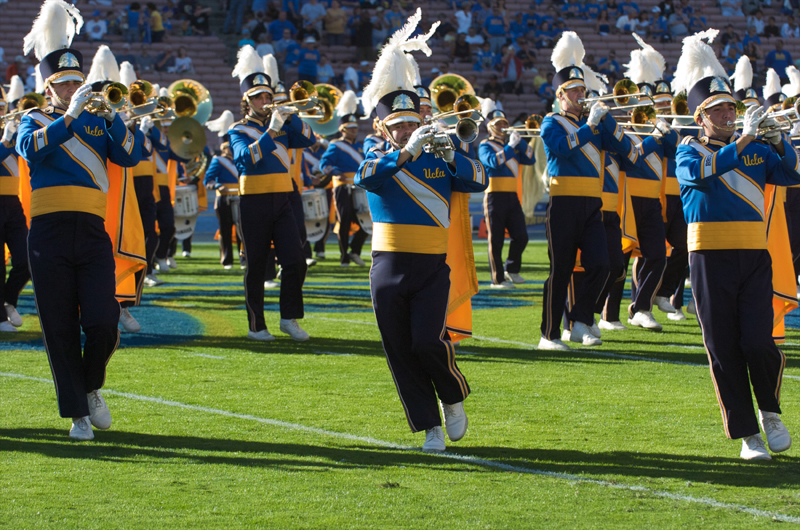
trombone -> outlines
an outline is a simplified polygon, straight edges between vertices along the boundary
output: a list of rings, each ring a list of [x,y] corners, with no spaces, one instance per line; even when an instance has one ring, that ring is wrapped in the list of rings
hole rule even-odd
[[[35,92],[29,92],[20,98],[15,112],[8,113],[0,117],[0,127],[4,127],[10,121],[17,121],[21,116],[23,114],[34,108],[43,108],[47,106],[46,99],[41,95]]]
[[[642,106],[653,106],[652,99],[649,94],[638,91],[638,86],[632,81],[628,79],[622,79],[615,84],[612,94],[581,99],[580,101],[585,107],[589,103],[599,102],[613,100],[615,104],[614,110],[625,110]],[[650,103],[639,102],[638,98],[647,99]],[[632,99],[636,101],[628,105]]]
[[[155,107],[152,111],[139,114],[136,114],[130,118],[132,121],[141,119],[145,117],[154,115],[160,118],[166,117],[168,113],[174,109],[174,101],[168,96],[161,96],[156,99],[155,103]]]
[[[481,104],[477,97],[473,94],[465,94],[460,96],[456,99],[455,103],[451,105],[451,110],[447,111],[442,111],[432,114],[431,121],[440,120],[456,117],[461,120],[463,115],[470,115],[468,117],[477,122],[481,122],[484,118],[480,113]]]
[[[504,133],[514,132],[518,132],[522,138],[532,138],[539,137],[541,130],[542,116],[537,114],[531,114],[526,120],[523,126],[512,126],[504,129]]]
[[[280,102],[268,104],[262,107],[262,111],[273,110],[279,107],[289,107],[292,114],[299,113],[301,118],[310,119],[323,119],[317,118],[316,109],[319,105],[318,94],[315,85],[308,81],[296,81],[289,90],[289,102]]]

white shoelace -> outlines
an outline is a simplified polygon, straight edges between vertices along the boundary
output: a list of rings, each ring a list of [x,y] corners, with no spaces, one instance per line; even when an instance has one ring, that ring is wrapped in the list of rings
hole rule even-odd
[[[781,431],[782,423],[779,417],[770,415],[771,416],[763,415],[762,420],[763,426],[765,430],[772,430]]]
[[[97,390],[95,390],[89,394],[93,400],[95,408],[103,407],[103,403],[101,398],[100,395]]]
[[[450,416],[454,418],[456,418],[460,416],[460,410],[455,406],[442,403],[443,408],[446,416]]]
[[[745,442],[747,446],[750,450],[762,449],[766,450],[765,443],[763,439],[760,435],[754,435],[750,437],[747,437],[747,441]]]

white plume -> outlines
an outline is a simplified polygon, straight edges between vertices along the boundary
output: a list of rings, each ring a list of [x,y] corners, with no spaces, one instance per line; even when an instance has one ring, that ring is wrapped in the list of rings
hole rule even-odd
[[[604,95],[609,91],[607,86],[608,80],[606,76],[596,72],[587,65],[582,65],[582,69],[584,73],[584,80],[587,91],[595,91],[600,95]]]
[[[666,62],[662,54],[654,49],[651,45],[647,44],[637,33],[632,33],[633,36],[642,49],[642,55],[647,64],[644,82],[653,84],[657,81],[662,79],[664,71],[666,67]]]
[[[395,32],[381,51],[373,71],[372,80],[362,93],[362,103],[365,115],[369,116],[381,97],[396,90],[404,90],[413,91],[416,79],[416,73],[413,64],[409,61],[406,52],[421,51],[428,57],[433,53],[426,41],[433,35],[440,22],[435,22],[427,33],[410,39],[422,17],[421,9],[417,8],[415,14],[411,16],[403,27]]]
[[[206,122],[206,127],[213,132],[217,132],[219,137],[223,137],[227,132],[235,121],[232,112],[229,110],[225,110],[220,117],[215,120]]]
[[[120,66],[120,82],[128,87],[137,80],[137,77],[133,66],[129,61],[124,61]]]
[[[795,97],[800,95],[800,71],[795,66],[791,65],[786,67],[785,71],[790,82],[782,87],[782,92],[788,97]]]
[[[72,5],[62,0],[46,0],[42,6],[39,15],[34,22],[30,33],[23,38],[23,51],[26,56],[32,49],[37,59],[41,60],[51,52],[64,48],[69,48],[75,35],[80,33],[83,23],[83,19],[78,9]]]
[[[731,78],[734,84],[734,91],[744,90],[752,86],[753,74],[753,70],[748,55],[743,54],[737,62],[734,73]]]
[[[274,88],[278,87],[281,81],[280,77],[278,64],[276,58],[271,54],[266,54],[262,59],[263,72],[269,76],[273,87]]]
[[[776,94],[781,93],[781,89],[780,80],[777,72],[771,68],[767,70],[765,85],[763,91],[763,97],[765,100],[772,96]]]
[[[14,75],[11,79],[9,89],[6,95],[6,101],[9,103],[13,102],[21,98],[25,94],[25,90],[24,85],[21,79],[18,75]]]
[[[86,79],[86,83],[91,83],[109,80],[109,81],[120,82],[120,69],[117,63],[115,56],[107,45],[101,45],[98,49],[92,61],[91,67]]]
[[[497,109],[495,101],[490,98],[484,98],[480,100],[481,106],[481,113],[484,117],[484,118],[488,120],[491,113]]]
[[[263,64],[261,58],[251,45],[245,45],[237,52],[237,63],[232,73],[232,77],[237,77],[241,83],[248,75],[258,72],[263,72]]]
[[[40,69],[40,63],[35,66],[35,91],[40,94],[43,94],[45,90],[44,81]]]
[[[421,76],[419,67],[417,62],[414,58],[412,54],[406,54],[406,58],[410,63],[414,71],[414,85],[417,86],[421,85]]]
[[[677,65],[672,84],[673,93],[678,94],[682,92],[688,93],[695,83],[704,78],[713,76],[728,80],[727,74],[717,58],[714,51],[709,45],[720,32],[715,29],[709,29],[687,37],[683,41],[682,53]]]
[[[158,93],[159,97],[169,97],[169,90],[165,87],[160,87]]]
[[[160,96],[160,92],[161,88],[159,84],[154,84],[152,85],[153,89],[153,95],[157,97]]]
[[[339,117],[349,114],[355,114],[358,109],[358,98],[355,92],[351,90],[346,90],[337,104],[335,110]]]
[[[580,67],[583,63],[585,52],[583,44],[577,33],[570,31],[565,31],[552,51],[551,61],[556,71],[557,72],[564,68],[574,65]]]

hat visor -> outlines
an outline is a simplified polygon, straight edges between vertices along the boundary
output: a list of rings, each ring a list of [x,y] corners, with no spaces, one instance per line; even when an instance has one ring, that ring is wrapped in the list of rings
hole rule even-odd
[[[48,81],[48,83],[53,84],[58,84],[70,81],[78,81],[82,82],[86,79],[82,74],[69,72],[63,75],[51,77]]]
[[[257,86],[247,91],[245,95],[249,98],[266,92],[272,94],[272,90],[265,86]]]
[[[392,115],[388,116],[384,121],[384,122],[387,127],[400,123],[406,122],[421,123],[421,119],[418,113],[406,112],[405,113]]]
[[[358,123],[348,123],[340,125],[340,128],[357,128],[359,127]]]
[[[727,94],[719,94],[711,97],[702,104],[701,107],[707,109],[717,106],[723,103],[731,103],[735,105],[736,101],[731,95]]]

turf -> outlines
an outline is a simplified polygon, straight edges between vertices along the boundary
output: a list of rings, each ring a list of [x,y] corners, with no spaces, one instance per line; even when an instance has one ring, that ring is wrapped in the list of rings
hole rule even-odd
[[[554,353],[536,351],[541,312],[541,285],[547,273],[546,247],[531,243],[526,251],[522,273],[529,281],[517,291],[483,290],[475,299],[474,338],[457,344],[458,362],[473,390],[465,405],[471,422],[467,436],[439,457],[418,452],[424,435],[409,432],[383,353],[369,298],[367,268],[339,268],[334,245],[328,244],[328,259],[311,269],[304,289],[307,315],[302,324],[313,339],[297,344],[278,331],[277,290],[268,291],[267,324],[278,339],[266,345],[247,341],[241,270],[223,271],[215,245],[196,245],[191,259],[179,259],[179,269],[163,276],[168,284],[145,290],[144,305],[131,311],[144,325],[140,334],[123,334],[123,345],[109,363],[105,395],[114,419],[111,431],[97,431],[94,442],[76,443],[67,438],[70,421],[58,417],[55,395],[29,288],[19,303],[25,321],[21,334],[0,337],[0,409],[5,411],[0,427],[0,528],[610,528],[734,528],[800,523],[800,466],[795,447],[765,463],[745,463],[738,458],[740,442],[726,440],[696,320],[675,323],[655,312],[665,331],[604,332],[603,347]],[[782,391],[783,418],[791,432],[799,433],[800,332],[787,330],[787,374]],[[489,281],[485,243],[475,243],[481,287]]]

